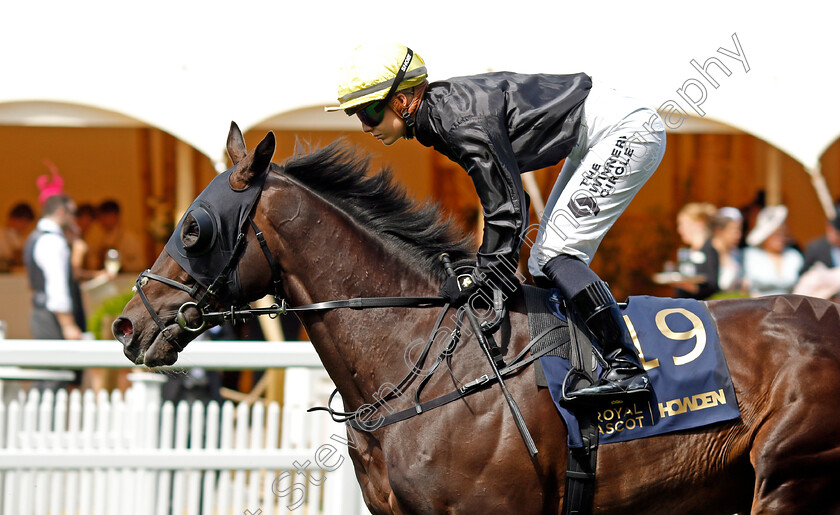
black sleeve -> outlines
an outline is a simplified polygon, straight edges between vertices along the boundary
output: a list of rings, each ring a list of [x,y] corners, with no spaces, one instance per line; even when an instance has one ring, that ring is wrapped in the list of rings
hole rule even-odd
[[[705,282],[699,284],[699,289],[697,294],[697,298],[702,299],[706,299],[715,293],[719,291],[719,286],[718,282],[720,261],[718,252],[711,243],[711,240],[707,240],[701,250],[705,254],[706,258],[705,262],[697,266],[697,273],[706,277]]]
[[[700,300],[706,299],[719,291],[719,286],[718,282],[720,261],[718,252],[711,243],[711,240],[707,240],[703,247],[699,250],[705,255],[705,262],[696,264],[695,274],[705,276],[705,281],[698,284],[698,291],[694,293],[679,288],[675,288],[674,297],[679,298],[692,298]]]
[[[806,248],[804,255],[804,262],[799,274],[801,275],[809,270],[816,262],[822,262],[830,268],[831,266],[830,253],[830,247],[826,239],[822,238],[810,243]],[[826,257],[828,257],[828,263],[826,263]]]
[[[501,275],[500,282],[514,281],[516,286],[520,281],[515,278],[520,248],[528,222],[529,199],[523,188],[518,166],[506,131],[495,122],[483,123],[473,122],[462,124],[450,132],[450,143],[453,154],[472,179],[481,203],[484,217],[484,227],[482,243],[478,251],[478,266],[480,271],[490,277]],[[496,284],[503,289],[511,289],[504,284]]]

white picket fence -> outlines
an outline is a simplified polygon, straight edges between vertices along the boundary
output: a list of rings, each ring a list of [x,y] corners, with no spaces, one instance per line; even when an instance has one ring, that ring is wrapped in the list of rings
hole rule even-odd
[[[161,374],[134,373],[124,399],[120,390],[105,393],[30,390],[0,407],[0,515],[183,515],[246,515],[292,513],[307,515],[366,514],[347,452],[344,428],[322,414],[305,413],[313,396],[309,369],[287,369],[283,410],[277,403],[214,403],[160,402],[160,383],[166,380]]]

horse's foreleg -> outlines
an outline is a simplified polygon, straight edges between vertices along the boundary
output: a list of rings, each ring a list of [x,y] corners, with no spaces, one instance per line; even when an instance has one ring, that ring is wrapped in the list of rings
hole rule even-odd
[[[381,449],[376,441],[370,435],[354,433],[355,440],[351,441],[349,450],[357,479],[361,488],[364,501],[371,513],[375,515],[389,515],[401,513],[400,509],[395,509],[394,495],[387,480],[387,474]]]

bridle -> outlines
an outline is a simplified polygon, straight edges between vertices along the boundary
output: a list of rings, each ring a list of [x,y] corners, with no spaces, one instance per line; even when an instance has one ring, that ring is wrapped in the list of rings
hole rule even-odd
[[[217,313],[210,313],[206,311],[211,299],[218,300],[218,295],[221,285],[227,282],[229,274],[238,263],[246,245],[246,236],[248,225],[243,225],[238,235],[232,252],[226,264],[209,286],[203,292],[199,298],[197,296],[201,286],[197,280],[192,287],[169,278],[153,273],[148,269],[138,275],[135,285],[135,290],[166,341],[179,353],[184,349],[170,332],[171,325],[167,326],[154,309],[142,288],[147,283],[149,278],[185,292],[194,300],[183,303],[176,312],[175,320],[180,327],[189,332],[197,333],[203,331],[209,322],[214,324],[225,320],[219,318]],[[272,271],[272,278],[275,288],[275,297],[278,291],[280,278],[279,268],[271,255],[264,237],[249,214],[248,220],[253,228],[268,260]],[[200,324],[194,327],[189,324],[185,313],[190,309],[196,309],[200,316]],[[233,304],[230,313],[235,313]]]
[[[261,315],[276,316],[298,311],[319,311],[343,308],[357,309],[395,307],[420,307],[449,306],[442,297],[388,297],[356,298],[328,301],[294,307],[289,306],[285,299],[281,298],[282,288],[282,279],[280,267],[274,258],[263,234],[252,219],[260,195],[256,195],[248,214],[246,222],[242,224],[236,237],[236,241],[225,265],[199,297],[199,293],[202,287],[197,279],[192,287],[169,278],[153,273],[148,269],[138,275],[134,288],[165,340],[178,352],[183,351],[183,346],[179,344],[171,331],[174,324],[167,325],[155,310],[142,287],[151,279],[187,293],[192,300],[183,303],[176,312],[175,321],[180,328],[191,333],[200,333],[209,326],[229,322],[233,324]],[[247,245],[247,233],[249,227],[253,228],[256,238],[269,265],[275,303],[266,308],[237,307],[235,300],[227,311],[209,312],[211,300],[220,303],[219,295],[223,286],[230,282],[230,276],[238,264]],[[194,326],[190,324],[186,314],[188,310],[196,310],[199,315],[199,323]],[[258,186],[261,191],[264,182]]]

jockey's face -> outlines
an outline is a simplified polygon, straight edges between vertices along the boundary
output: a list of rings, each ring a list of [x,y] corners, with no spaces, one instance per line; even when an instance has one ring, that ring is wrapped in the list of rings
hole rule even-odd
[[[401,138],[405,136],[406,128],[404,120],[389,106],[385,111],[383,121],[374,127],[369,126],[362,123],[362,131],[369,133],[384,144],[389,145],[393,144]],[[406,95],[399,93],[392,99],[392,104],[402,105],[404,110],[408,103]]]

